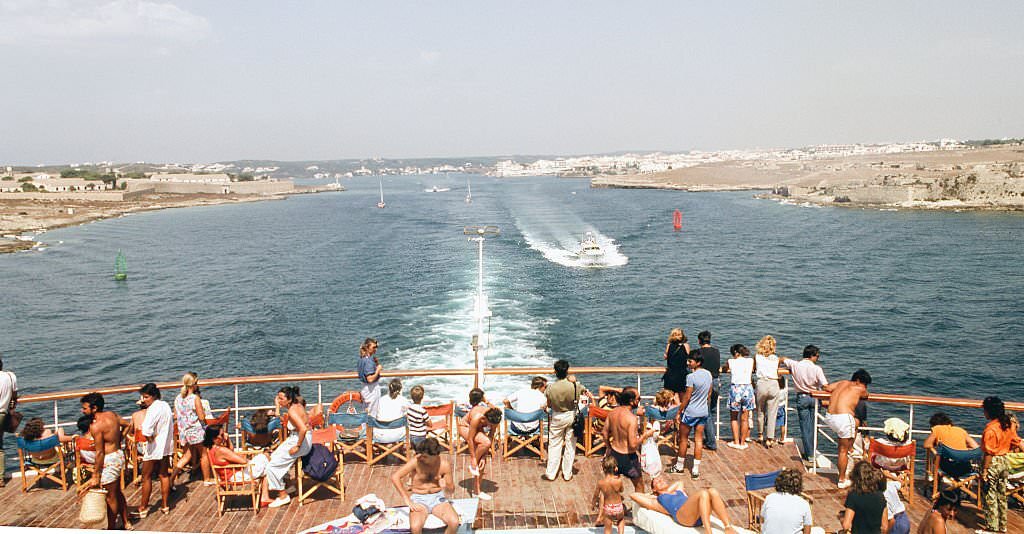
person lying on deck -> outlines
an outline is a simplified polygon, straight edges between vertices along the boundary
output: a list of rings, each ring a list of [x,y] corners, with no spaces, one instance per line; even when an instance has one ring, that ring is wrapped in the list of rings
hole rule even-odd
[[[707,534],[712,534],[711,515],[718,517],[725,524],[724,533],[737,533],[728,515],[726,506],[718,491],[713,488],[699,490],[690,497],[685,493],[683,482],[679,481],[670,485],[663,477],[657,477],[652,480],[653,495],[641,493],[632,493],[629,497],[641,507],[667,515],[680,525],[695,528],[703,527]]]

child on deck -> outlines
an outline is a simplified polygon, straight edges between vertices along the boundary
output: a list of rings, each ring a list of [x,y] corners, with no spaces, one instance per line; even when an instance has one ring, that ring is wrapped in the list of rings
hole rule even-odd
[[[602,468],[606,476],[598,482],[593,499],[594,503],[599,508],[598,523],[604,522],[604,534],[611,534],[613,523],[617,530],[618,534],[623,534],[625,526],[625,510],[622,496],[623,486],[622,478],[618,473],[617,461],[613,456],[607,455],[602,462]]]
[[[675,392],[666,389],[662,389],[656,393],[654,401],[655,408],[665,412],[679,405],[678,397]],[[661,425],[660,432],[663,434],[667,433],[672,430],[674,421],[666,421]]]

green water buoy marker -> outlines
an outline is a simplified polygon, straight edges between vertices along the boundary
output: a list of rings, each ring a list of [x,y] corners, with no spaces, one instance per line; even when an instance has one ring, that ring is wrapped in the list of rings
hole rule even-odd
[[[119,249],[115,262],[115,268],[114,279],[118,281],[123,281],[127,279],[127,267],[126,258],[123,252]]]

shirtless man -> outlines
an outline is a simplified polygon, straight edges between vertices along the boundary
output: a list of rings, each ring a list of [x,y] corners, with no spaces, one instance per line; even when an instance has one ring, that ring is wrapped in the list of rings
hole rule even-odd
[[[434,437],[427,437],[415,446],[415,455],[402,467],[391,476],[391,481],[409,508],[410,526],[412,534],[421,534],[427,517],[433,515],[444,521],[446,526],[445,534],[456,534],[461,521],[457,512],[445,494],[451,495],[454,491],[454,482],[449,461],[440,455],[443,449]],[[407,493],[404,482],[411,475],[411,485]]]
[[[834,384],[831,393],[826,420],[829,426],[836,434],[838,438],[838,467],[839,477],[838,486],[840,490],[850,487],[851,483],[847,476],[848,455],[852,448],[857,431],[857,425],[854,414],[858,401],[868,398],[868,391],[867,387],[872,381],[870,374],[864,369],[858,369],[849,380],[840,381]]]
[[[931,510],[922,520],[916,534],[947,534],[946,521],[955,518],[960,504],[960,500],[959,493],[954,490],[946,489],[941,492],[934,502]]]
[[[87,487],[92,488],[101,487],[106,490],[107,518],[107,530],[116,529],[116,519],[121,516],[124,529],[133,529],[128,517],[126,500],[121,490],[120,483],[121,473],[125,464],[125,456],[120,447],[121,438],[120,419],[114,412],[104,410],[104,398],[98,393],[89,393],[80,399],[82,414],[92,418],[89,428],[89,433],[94,442],[95,458],[93,473]]]
[[[630,479],[633,484],[635,492],[643,493],[644,489],[641,465],[637,451],[645,439],[653,435],[653,428],[640,435],[638,431],[638,423],[635,411],[639,405],[639,396],[636,388],[626,386],[618,396],[618,406],[609,412],[606,424],[602,430],[602,435],[609,447],[610,455],[615,458],[618,465],[618,473]]]
[[[472,407],[465,417],[458,422],[458,432],[467,444],[471,460],[469,468],[474,478],[474,487],[478,498],[482,500],[490,500],[491,496],[481,491],[482,472],[486,455],[492,451],[492,445],[497,427],[501,420],[502,412],[484,401],[484,391],[478,388],[473,388],[469,394],[469,402]]]

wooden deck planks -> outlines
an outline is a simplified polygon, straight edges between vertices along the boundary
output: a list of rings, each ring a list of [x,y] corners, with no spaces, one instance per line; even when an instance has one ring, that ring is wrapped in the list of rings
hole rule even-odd
[[[257,517],[236,498],[223,516],[218,516],[214,489],[196,481],[172,496],[172,513],[165,516],[158,511],[159,485],[154,483],[153,514],[137,523],[139,529],[162,531],[243,532],[296,532],[348,514],[357,498],[368,493],[375,493],[390,504],[400,505],[397,493],[391,486],[390,477],[399,464],[367,466],[363,463],[349,463],[345,465],[346,498],[342,500],[321,489],[300,508],[297,502],[279,509],[263,509]],[[598,513],[591,504],[594,487],[601,477],[600,458],[577,458],[574,479],[570,481],[542,481],[543,465],[535,456],[523,456],[489,465],[485,472],[484,491],[494,494],[494,500],[480,502],[476,528],[515,529],[584,527],[593,525]],[[740,525],[746,525],[746,499],[743,484],[743,473],[767,472],[786,466],[800,468],[799,456],[792,443],[767,450],[753,443],[745,452],[725,447],[723,441],[717,452],[705,451],[699,480],[694,481],[687,475],[665,475],[671,480],[683,480],[688,491],[710,487],[718,488],[729,509],[732,521]],[[74,490],[63,491],[48,482],[27,493],[22,493],[16,478],[0,491],[0,524],[12,526],[61,527],[80,528],[77,518],[79,505]],[[846,493],[835,488],[835,476],[806,473],[805,490],[815,501],[812,507],[816,524],[831,532],[839,528],[837,516]],[[453,463],[456,480],[455,498],[469,498],[472,482],[468,474],[466,455],[459,455]],[[949,525],[952,533],[970,533],[976,527],[981,514],[972,506],[964,506],[957,523]],[[911,521],[916,526],[928,509],[928,501],[918,494],[907,506]],[[1024,515],[1018,510],[1010,510],[1010,531],[1024,531]],[[133,511],[140,498],[139,485],[125,488],[129,506]],[[626,481],[625,494],[632,492],[632,485]],[[663,460],[667,466],[672,457],[665,453]],[[922,490],[927,484],[919,483]]]

